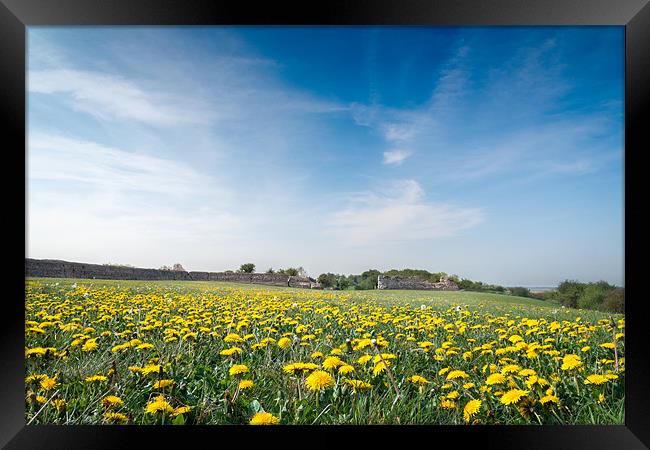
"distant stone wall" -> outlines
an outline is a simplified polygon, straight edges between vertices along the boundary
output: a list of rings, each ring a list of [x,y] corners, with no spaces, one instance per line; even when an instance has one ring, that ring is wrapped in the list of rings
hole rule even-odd
[[[173,280],[196,281],[220,281],[294,287],[316,289],[320,288],[320,284],[310,278],[302,277],[297,277],[278,274],[267,274],[257,273],[247,274],[241,273],[181,271],[167,271],[155,269],[110,266],[53,260],[40,260],[25,258],[25,277],[73,278],[108,279],[127,280]]]
[[[131,280],[190,280],[189,273],[182,271],[165,271],[154,269],[112,266],[71,262],[56,260],[40,260],[25,258],[25,277],[84,278],[108,279]]]
[[[447,278],[442,278],[440,282],[435,283],[415,277],[410,277],[390,276],[380,275],[378,278],[378,289],[390,289],[413,290],[459,290],[459,287],[452,281]]]

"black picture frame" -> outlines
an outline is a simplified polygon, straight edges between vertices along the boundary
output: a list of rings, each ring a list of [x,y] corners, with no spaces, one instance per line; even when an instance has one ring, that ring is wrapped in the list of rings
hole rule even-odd
[[[17,155],[14,163],[5,166],[5,211],[4,222],[14,227],[5,237],[17,244],[5,258],[4,285],[11,288],[2,301],[4,321],[0,331],[0,444],[9,448],[130,448],[136,446],[136,438],[150,447],[190,446],[192,441],[201,440],[212,446],[240,445],[251,446],[250,438],[285,446],[320,445],[326,446],[356,445],[351,438],[362,438],[364,446],[380,445],[393,437],[400,439],[396,445],[456,446],[475,445],[479,448],[574,449],[634,449],[650,447],[650,367],[646,345],[649,341],[643,311],[644,296],[638,265],[630,263],[641,251],[638,228],[643,224],[638,206],[641,195],[632,187],[639,179],[641,153],[650,148],[648,141],[650,75],[650,0],[351,0],[334,0],[302,3],[254,2],[227,0],[0,0],[0,89],[3,137],[12,144],[4,147],[5,154]],[[25,78],[26,27],[40,25],[190,25],[196,24],[233,25],[455,25],[625,25],[626,72],[625,79],[625,202],[626,374],[625,426],[394,426],[342,427],[232,427],[44,426],[26,426],[24,412],[24,303],[24,267],[25,247],[20,248],[20,236],[26,237],[26,162],[21,149],[26,150],[26,101]],[[225,437],[236,439],[230,444]]]

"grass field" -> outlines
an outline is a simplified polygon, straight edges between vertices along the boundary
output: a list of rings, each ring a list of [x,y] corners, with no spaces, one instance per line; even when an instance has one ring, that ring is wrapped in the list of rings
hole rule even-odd
[[[277,287],[208,282],[27,279],[26,284],[26,419],[28,423],[84,424],[244,424],[253,423],[314,424],[624,424],[624,317],[591,311],[571,310],[534,299],[468,292],[396,291],[315,291]]]

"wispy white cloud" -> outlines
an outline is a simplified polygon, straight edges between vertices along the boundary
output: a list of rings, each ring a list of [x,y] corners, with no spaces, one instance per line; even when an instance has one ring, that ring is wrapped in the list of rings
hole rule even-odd
[[[383,157],[384,155],[383,164],[391,164],[398,165],[408,158],[411,154],[410,152],[402,149],[395,149],[384,152]]]
[[[57,135],[37,134],[33,133],[28,138],[28,180],[33,181],[53,181],[61,184],[70,183],[81,185],[83,189],[93,189],[104,192],[141,193],[153,193],[177,197],[197,194],[201,192],[219,196],[223,202],[228,196],[227,190],[217,186],[213,178],[197,171],[182,161],[164,159],[159,157],[110,147],[93,142]]]
[[[347,245],[357,246],[378,245],[387,242],[399,242],[415,240],[428,240],[454,235],[463,230],[477,226],[484,221],[485,215],[481,208],[465,208],[443,203],[429,203],[424,200],[424,191],[415,180],[405,180],[393,183],[386,188],[376,191],[356,193],[349,196],[349,206],[332,214],[327,224],[329,228],[327,232],[334,235]]]
[[[149,91],[141,87],[136,83],[119,76],[96,72],[67,69],[44,69],[28,71],[28,89],[30,93],[53,94],[64,94],[75,109],[83,111],[104,120],[132,120],[159,125],[172,125],[188,123],[204,123],[211,118],[210,110],[205,106],[200,106],[179,96]]]

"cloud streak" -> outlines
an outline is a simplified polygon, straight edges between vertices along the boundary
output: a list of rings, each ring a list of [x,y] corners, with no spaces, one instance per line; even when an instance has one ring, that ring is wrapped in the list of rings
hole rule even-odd
[[[64,184],[69,182],[82,185],[84,189],[91,189],[104,192],[141,193],[151,193],[174,197],[182,197],[203,192],[225,199],[228,195],[227,190],[216,186],[214,179],[197,171],[181,161],[176,161],[145,154],[140,154],[106,146],[94,142],[65,137],[60,135],[32,134],[28,139],[28,163],[29,181],[49,181]]]
[[[122,77],[98,72],[67,69],[45,69],[28,71],[28,89],[30,93],[45,94],[63,94],[74,109],[88,113],[102,120],[134,120],[144,123],[161,126],[194,123],[206,123],[212,115],[207,107],[194,105],[181,97],[164,93],[149,91]]]
[[[428,240],[452,236],[463,230],[469,229],[477,226],[485,220],[484,210],[477,208],[465,208],[443,203],[429,203],[424,200],[424,191],[415,180],[404,180],[390,184],[388,188],[377,191],[355,193],[348,197],[349,206],[332,214],[327,223],[329,232],[348,245],[356,246],[379,245],[386,242],[400,242],[416,240]]]
[[[411,153],[405,150],[399,149],[395,149],[383,153],[383,157],[384,155],[383,163],[390,165],[399,165],[410,156]]]

